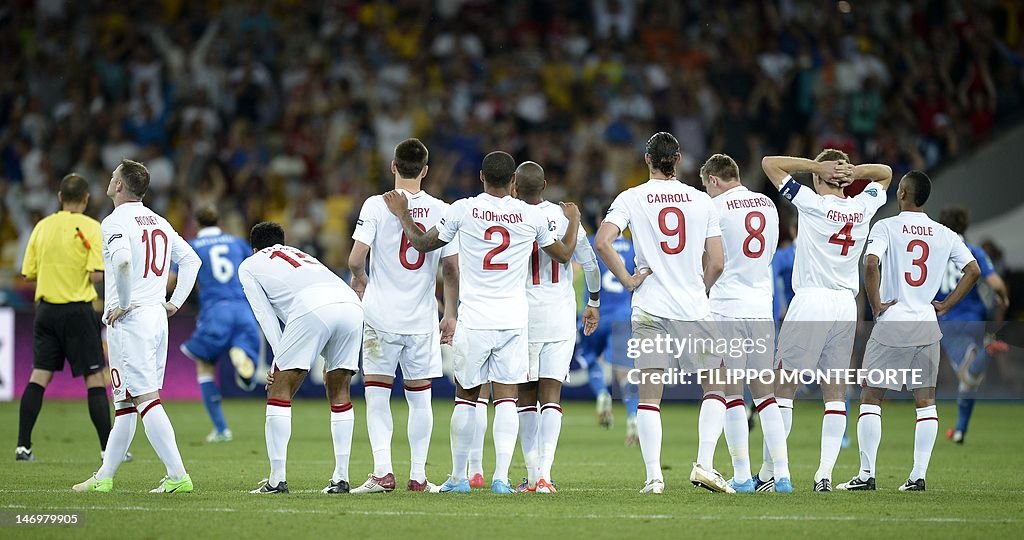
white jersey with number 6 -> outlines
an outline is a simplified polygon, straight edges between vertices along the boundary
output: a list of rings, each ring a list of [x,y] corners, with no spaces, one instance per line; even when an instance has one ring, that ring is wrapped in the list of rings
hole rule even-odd
[[[937,342],[941,336],[932,302],[942,283],[947,264],[951,263],[960,271],[975,258],[959,236],[951,230],[929,218],[926,213],[905,211],[896,216],[878,221],[872,229],[868,241],[866,255],[874,255],[879,258],[882,276],[880,298],[882,302],[896,301],[879,318],[872,336],[885,345],[902,347],[926,345]],[[895,321],[925,323],[889,325],[883,323]]]
[[[633,294],[632,306],[652,315],[673,320],[689,321],[702,320],[710,315],[710,307],[703,281],[703,257],[706,238],[721,236],[718,214],[709,195],[679,181],[652,179],[645,183],[622,192],[612,203],[605,220],[624,231],[628,228],[632,231],[637,269],[648,268],[652,273]]]
[[[459,200],[453,203],[437,227],[439,239],[445,242],[458,241],[460,252],[460,289],[459,324],[469,329],[492,330],[526,329],[528,322],[528,308],[526,285],[532,247],[535,241],[541,249],[551,245],[556,239],[543,215],[533,206],[510,196],[500,198],[483,193],[474,197]]]
[[[753,192],[741,185],[712,198],[718,210],[725,256],[725,266],[723,272],[710,291],[711,310],[714,314],[732,318],[755,319],[771,319],[773,314],[773,276],[771,262],[777,247],[779,232],[779,221],[777,209],[771,199],[761,193]]]
[[[441,249],[423,254],[412,247],[397,218],[389,212],[381,195],[368,198],[364,203],[352,239],[370,246],[369,280],[363,298],[363,303],[366,323],[377,330],[404,335],[433,333],[437,327],[437,305],[435,290],[438,266],[441,258],[458,253],[458,242],[452,242]],[[419,228],[425,231],[438,224],[450,205],[423,191],[413,194],[399,189],[408,197],[410,214]]]
[[[886,201],[886,190],[879,184],[873,181],[859,194],[851,198],[842,198],[832,195],[819,195],[809,186],[799,186],[794,190],[783,189],[782,194],[798,208],[799,218],[792,283],[795,292],[803,288],[818,288],[838,290],[847,290],[856,295],[859,290],[859,260],[867,238],[872,217]],[[786,177],[784,184],[792,181],[791,177]]]
[[[270,345],[277,353],[282,335],[280,323],[287,325],[297,318],[325,305],[333,303],[352,303],[361,305],[356,293],[339,277],[313,257],[293,247],[277,244],[258,251],[239,265],[238,275],[247,299]]]

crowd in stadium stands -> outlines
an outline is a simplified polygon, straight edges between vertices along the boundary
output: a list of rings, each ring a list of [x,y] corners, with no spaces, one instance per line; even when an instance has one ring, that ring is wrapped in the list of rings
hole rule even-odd
[[[888,163],[898,175],[914,167],[931,169],[980,143],[1024,109],[1024,15],[1018,2],[930,0],[821,3],[801,0],[707,2],[666,0],[487,1],[483,0],[300,1],[120,2],[18,1],[0,10],[0,230],[0,287],[11,282],[33,222],[56,208],[55,188],[62,176],[75,170],[93,184],[90,214],[101,219],[112,207],[104,193],[111,172],[122,157],[144,160],[152,175],[149,203],[189,237],[196,231],[192,210],[210,202],[220,207],[227,229],[244,235],[251,223],[265,218],[283,223],[292,241],[338,269],[344,269],[352,223],[363,199],[391,185],[387,167],[395,144],[411,135],[423,139],[432,153],[426,188],[449,201],[479,192],[478,167],[484,153],[497,148],[544,165],[553,197],[579,200],[589,223],[620,188],[647,179],[641,156],[646,137],[658,130],[672,131],[684,145],[684,180],[697,183],[696,169],[712,151],[734,155],[748,181],[760,182],[756,161],[766,154],[814,155],[823,146],[843,149],[856,159]]]

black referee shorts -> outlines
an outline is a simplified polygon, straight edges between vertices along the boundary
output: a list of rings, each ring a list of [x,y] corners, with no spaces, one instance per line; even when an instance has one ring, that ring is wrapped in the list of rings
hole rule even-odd
[[[40,301],[37,305],[33,335],[34,368],[55,372],[62,371],[65,357],[70,365],[73,377],[88,375],[98,372],[105,366],[101,340],[99,317],[93,309],[91,303],[79,302],[64,304],[52,304]]]

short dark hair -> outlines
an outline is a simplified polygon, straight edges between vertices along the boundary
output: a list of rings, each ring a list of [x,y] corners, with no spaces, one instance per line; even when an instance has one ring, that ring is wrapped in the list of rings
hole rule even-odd
[[[219,221],[219,214],[215,206],[209,205],[200,208],[195,214],[198,224],[203,227],[212,227],[217,225]]]
[[[955,232],[962,235],[966,232],[969,224],[969,211],[964,207],[947,207],[940,211],[939,218],[939,222]]]
[[[285,240],[285,234],[281,225],[274,222],[260,222],[253,226],[250,233],[250,244],[253,249],[257,251],[278,244],[283,244]]]
[[[725,154],[718,153],[711,156],[700,169],[700,175],[701,179],[706,181],[709,176],[715,176],[727,180],[739,180],[739,169],[734,159]]]
[[[646,144],[645,153],[650,156],[651,162],[651,166],[655,169],[666,175],[671,176],[675,176],[675,166],[676,158],[679,153],[680,146],[678,140],[671,134],[667,132],[658,132],[653,135]]]
[[[483,160],[481,169],[485,182],[490,185],[496,187],[504,187],[509,185],[515,172],[516,166],[515,162],[511,155],[502,151],[495,151],[486,155]]]
[[[410,138],[403,141],[396,146],[394,153],[394,160],[397,171],[400,177],[407,179],[411,179],[416,178],[427,164],[429,152],[426,147],[419,139],[414,138]]]
[[[905,174],[901,182],[906,182],[905,187],[909,189],[912,202],[917,207],[923,207],[929,198],[931,190],[931,181],[927,174],[918,170],[913,170]]]
[[[60,182],[59,191],[63,203],[79,203],[84,202],[89,192],[88,182],[78,174],[72,173],[65,176]]]
[[[850,161],[849,155],[845,152],[837,149],[830,148],[826,148],[813,160],[817,162],[832,161],[845,161],[849,163]]]
[[[148,170],[142,163],[127,159],[122,159],[120,163],[121,175],[121,180],[125,185],[129,192],[141,199],[147,193],[150,182],[150,175]]]
[[[543,168],[535,162],[531,161],[526,161],[519,165],[516,170],[516,181],[517,191],[521,194],[528,194],[533,195],[543,193],[545,178]]]

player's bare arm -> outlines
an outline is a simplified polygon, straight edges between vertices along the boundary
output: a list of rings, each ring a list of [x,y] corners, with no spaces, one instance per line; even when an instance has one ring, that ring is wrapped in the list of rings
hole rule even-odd
[[[459,294],[459,268],[458,255],[451,255],[441,259],[442,278],[444,287],[444,313],[439,327],[441,344],[452,344],[457,321],[457,310]]]
[[[720,236],[706,238],[705,243],[705,249],[703,258],[704,270],[703,275],[706,294],[708,294],[715,283],[724,271],[724,249]]]
[[[942,301],[934,301],[932,304],[938,316],[942,316],[963,299],[979,279],[981,274],[980,267],[976,261],[972,261],[964,267],[963,274],[952,292]]]
[[[888,165],[869,163],[854,166],[852,174],[852,179],[865,179],[879,183],[882,187],[887,189],[892,180],[892,169]]]
[[[408,200],[405,194],[395,190],[384,193],[383,198],[389,211],[398,218],[407,237],[414,248],[423,253],[433,251],[447,245],[447,242],[442,241],[438,238],[439,233],[436,226],[425,232],[418,228],[409,213]]]
[[[881,274],[879,265],[880,261],[878,255],[870,254],[865,258],[864,267],[864,290],[869,304],[876,320],[890,307],[896,303],[896,299],[886,302],[881,302],[880,293]]]
[[[556,239],[554,243],[543,248],[545,252],[558,262],[563,264],[568,263],[571,259],[576,247],[578,230],[580,225],[580,212],[577,206],[573,203],[560,202],[565,217],[570,221],[565,234],[561,239]]]
[[[986,277],[985,280],[986,284],[991,288],[995,296],[997,309],[1004,310],[1009,304],[1008,289],[1003,279],[997,273],[993,273]]]
[[[362,299],[368,282],[368,274],[366,273],[367,259],[369,252],[369,246],[357,240],[353,244],[348,261],[349,267],[352,275],[351,284],[352,288],[361,300]]]
[[[621,234],[621,230],[614,224],[606,222],[601,224],[595,237],[594,244],[598,256],[627,291],[634,292],[651,273],[649,268],[638,268],[635,274],[630,274],[626,268],[625,264],[618,252],[613,248],[613,242]]]
[[[853,179],[854,167],[845,161],[828,161],[818,162],[810,159],[786,156],[765,156],[762,160],[762,168],[774,186],[781,190],[784,186],[783,181],[788,177],[797,172],[810,172],[817,175],[821,178],[839,184],[848,183]]]

